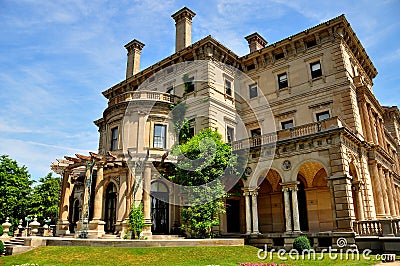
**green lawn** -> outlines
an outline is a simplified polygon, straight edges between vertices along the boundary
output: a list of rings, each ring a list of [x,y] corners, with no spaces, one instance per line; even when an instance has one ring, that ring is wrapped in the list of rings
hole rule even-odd
[[[262,262],[266,263],[271,261],[269,259],[261,260],[257,258],[257,248],[251,246],[233,247],[183,247],[153,248],[119,248],[97,247],[52,247],[40,247],[24,254],[2,257],[0,257],[0,265],[19,265],[28,263],[41,265],[111,265],[115,266],[124,265],[224,265],[238,265],[238,262]],[[372,260],[368,261],[364,260],[358,261],[330,260],[326,254],[323,260],[314,261],[306,260],[294,260],[282,261],[277,259],[277,255],[275,252],[273,262],[291,265],[372,265],[378,262]]]

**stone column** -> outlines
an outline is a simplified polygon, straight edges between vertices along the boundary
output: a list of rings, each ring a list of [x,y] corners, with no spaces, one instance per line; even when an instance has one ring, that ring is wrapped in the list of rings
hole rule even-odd
[[[299,232],[301,231],[300,228],[299,214],[298,203],[297,193],[298,189],[297,186],[291,188],[292,200],[293,218],[293,231],[295,232]]]
[[[384,202],[381,187],[380,181],[377,164],[375,163],[374,163],[369,165],[370,174],[371,182],[372,180],[373,197],[374,195],[375,209],[377,218],[385,218]]]
[[[251,205],[250,196],[250,192],[246,191],[244,193],[245,199],[246,223],[246,234],[250,234],[252,230],[251,221],[252,223],[251,214]]]
[[[397,186],[394,186],[395,198],[396,200],[395,205],[396,209],[397,217],[400,217],[400,192]]]
[[[388,197],[390,212],[392,218],[396,217],[395,199],[396,199],[394,196],[394,185],[392,177],[388,169],[385,173],[384,173],[387,185]]]
[[[283,191],[284,201],[284,208],[286,224],[286,233],[291,233],[292,231],[292,217],[290,205],[291,205],[289,192],[289,188],[285,187],[281,190]]]
[[[372,140],[374,144],[378,144],[377,134],[377,130],[376,126],[374,126],[376,123],[375,118],[371,109],[370,107],[368,110],[369,113],[370,123],[372,123],[371,134],[372,132]]]
[[[150,195],[151,183],[151,162],[146,162],[144,166],[144,171],[143,190],[143,194],[142,198],[143,202],[143,213],[145,222],[145,226],[143,229],[143,233],[142,231],[143,236],[151,237],[152,236],[151,227],[152,223],[151,218],[151,199]]]
[[[57,223],[57,235],[61,235],[70,234],[69,227],[68,214],[69,216],[69,200],[72,191],[71,188],[70,179],[69,181],[70,171],[68,170],[64,170],[63,175],[62,195],[60,203],[59,218],[60,218]]]
[[[362,113],[364,129],[364,137],[367,142],[372,142],[372,136],[369,115],[366,102],[365,103],[365,99],[361,104],[362,104]]]
[[[258,227],[258,214],[257,197],[258,193],[257,190],[255,190],[251,192],[252,204],[252,225],[253,227],[252,234],[258,234],[260,233]]]
[[[245,198],[245,202],[246,226],[246,235],[251,234],[252,229],[251,226],[251,210],[250,193],[246,189],[243,194]]]
[[[375,117],[375,126],[377,133],[378,138],[378,142],[381,147],[386,150],[386,148],[384,144],[382,132],[381,123],[380,119],[377,117]]]
[[[97,169],[96,184],[94,194],[94,200],[93,217],[92,221],[89,222],[89,233],[90,237],[97,238],[103,236],[105,233],[104,228],[105,222],[101,220],[102,216],[103,204],[103,191],[104,189],[102,181],[103,181],[103,165],[104,164],[100,163],[97,165]]]
[[[386,137],[384,128],[384,124],[383,119],[380,119],[379,121],[379,125],[382,137],[382,147],[388,152],[389,152],[388,148],[386,144]]]
[[[364,207],[363,209],[364,204],[362,195],[362,191],[361,186],[364,184],[360,181],[356,181],[353,183],[356,195],[357,205],[357,209],[359,216],[360,217],[358,217],[360,221],[365,219],[364,214]]]
[[[391,214],[390,213],[389,201],[388,196],[387,181],[384,174],[383,169],[384,168],[380,165],[378,165],[379,178],[380,178],[382,194],[384,203],[384,208],[386,216],[386,217],[390,217]]]

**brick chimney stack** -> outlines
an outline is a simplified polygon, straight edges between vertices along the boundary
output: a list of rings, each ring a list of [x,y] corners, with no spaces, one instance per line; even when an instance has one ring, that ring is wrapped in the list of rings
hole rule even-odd
[[[252,34],[251,34],[244,38],[248,41],[248,42],[250,50],[250,53],[252,53],[261,49],[265,47],[267,43],[267,41],[260,35],[256,32]]]
[[[146,45],[135,39],[130,42],[124,46],[127,50],[128,51],[127,56],[127,60],[126,79],[127,79],[131,77],[140,71],[140,59],[142,48]]]
[[[192,11],[186,7],[183,7],[183,8],[175,13],[171,16],[175,21],[176,33],[176,49],[175,51],[177,52],[191,45],[191,31],[192,19],[196,14]]]

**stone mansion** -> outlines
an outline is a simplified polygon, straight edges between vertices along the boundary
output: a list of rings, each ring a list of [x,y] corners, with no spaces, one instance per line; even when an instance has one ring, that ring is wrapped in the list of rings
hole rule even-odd
[[[192,44],[191,31],[194,12],[185,7],[172,15],[176,29],[176,52],[146,69],[140,70],[140,58],[144,44],[135,39],[125,45],[127,52],[126,79],[102,92],[109,103],[101,118],[95,121],[99,134],[98,152],[59,159],[52,164],[52,169],[63,176],[57,234],[99,238],[106,234],[125,235],[131,205],[143,202],[145,225],[143,234],[149,237],[156,234],[178,234],[181,223],[179,197],[170,183],[161,178],[156,166],[160,161],[174,163],[174,158],[167,153],[174,143],[174,133],[170,115],[171,105],[187,102],[186,116],[193,134],[207,127],[218,129],[225,141],[230,143],[233,151],[245,150],[248,154],[244,176],[229,188],[225,214],[220,216],[220,224],[214,231],[219,235],[233,235],[244,236],[254,245],[267,243],[272,246],[287,246],[296,235],[305,234],[314,239],[314,246],[332,245],[340,237],[344,237],[351,243],[356,243],[359,236],[384,236],[389,225],[391,237],[400,233],[400,113],[397,107],[382,106],[373,94],[373,80],[378,73],[363,46],[344,15],[339,16],[270,45],[257,31],[244,38],[249,43],[249,53],[241,57],[209,35]],[[247,81],[240,79],[245,74]]]

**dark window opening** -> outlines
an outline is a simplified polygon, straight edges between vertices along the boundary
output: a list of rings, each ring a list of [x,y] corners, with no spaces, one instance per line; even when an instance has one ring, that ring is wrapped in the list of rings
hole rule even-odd
[[[253,64],[249,65],[247,67],[248,72],[249,71],[255,69],[255,65]]]
[[[282,130],[293,128],[294,125],[293,120],[291,120],[282,122],[281,123]]]
[[[117,150],[118,148],[118,127],[114,127],[116,128],[112,128],[111,133],[111,150],[114,151],[112,150]]]
[[[155,80],[155,76],[154,75],[152,76],[148,79],[149,82],[153,82]]]
[[[173,94],[173,86],[169,87],[168,87],[166,91],[166,93],[171,94]]]
[[[329,111],[323,111],[325,112],[317,113],[316,115],[317,121],[320,121],[325,120],[330,118],[330,114]]]
[[[231,82],[229,80],[225,80],[225,92],[227,95],[232,96]]]
[[[254,137],[261,136],[261,129],[259,128],[255,128],[257,129],[254,129],[250,131],[251,137]]]
[[[234,141],[234,128],[228,126],[227,129],[227,142],[231,142]]]
[[[191,78],[187,78],[185,81],[185,93],[189,93],[194,91],[195,89],[194,81],[194,77],[189,77]]]
[[[156,124],[154,126],[154,130],[153,147],[156,148],[166,148],[166,125]]]
[[[170,67],[166,68],[166,73],[169,74],[173,72],[173,67]]]
[[[258,96],[257,85],[258,84],[253,84],[249,85],[249,90],[250,98],[254,98]]]
[[[318,77],[322,76],[322,73],[320,61],[315,62],[310,64],[311,75],[313,79]]]
[[[274,56],[275,60],[278,60],[284,58],[284,53],[278,53],[280,54],[275,54]]]
[[[317,45],[317,43],[315,39],[313,40],[307,41],[306,43],[306,47],[309,48],[310,48]]]
[[[279,90],[280,89],[288,87],[288,79],[286,71],[285,73],[278,75]]]

